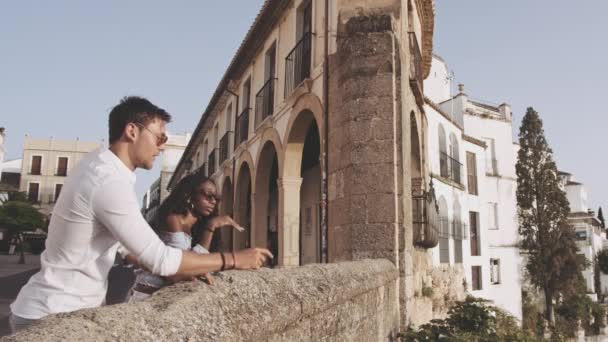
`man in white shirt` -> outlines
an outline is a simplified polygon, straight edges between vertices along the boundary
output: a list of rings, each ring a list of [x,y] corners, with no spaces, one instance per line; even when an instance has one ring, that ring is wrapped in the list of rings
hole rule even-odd
[[[161,241],[141,215],[134,188],[136,167],[151,169],[155,158],[162,151],[167,140],[165,126],[172,118],[166,111],[139,97],[125,97],[109,114],[109,150],[101,149],[88,154],[73,170],[66,180],[54,209],[49,228],[45,251],[41,254],[41,270],[30,278],[29,282],[22,288],[11,308],[10,324],[14,332],[50,314],[102,306],[107,291],[108,275],[118,249],[121,245],[136,261],[157,275],[191,277],[226,269],[258,269],[272,254],[266,249],[252,248],[230,254],[216,253],[202,255],[169,247]]]

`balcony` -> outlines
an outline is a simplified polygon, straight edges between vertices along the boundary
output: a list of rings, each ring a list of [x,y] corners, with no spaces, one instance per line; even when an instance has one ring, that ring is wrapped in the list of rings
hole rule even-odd
[[[449,179],[461,186],[463,186],[463,165],[457,160],[451,157],[445,152],[440,152],[440,176],[444,178]]]
[[[410,63],[410,72],[409,76],[410,82],[410,86],[414,93],[418,106],[423,106],[424,102],[423,83],[422,60],[421,51],[419,47],[417,38],[414,32],[409,32],[409,41]]]
[[[262,121],[268,117],[273,115],[274,108],[274,104],[275,78],[269,78],[260,90],[256,95],[255,120],[255,126],[256,128],[260,125]]]
[[[237,117],[236,122],[235,146],[235,148],[244,142],[248,140],[249,122],[249,116],[250,108],[245,108],[241,114]]]
[[[412,180],[412,214],[413,232],[414,244],[420,247],[427,248],[432,248],[438,245],[439,238],[439,211],[434,192],[432,181],[430,184],[430,190],[426,192],[423,188],[423,179],[416,178]]]
[[[293,93],[294,90],[306,79],[310,77],[311,61],[311,51],[312,33],[308,32],[303,35],[303,36],[296,44],[289,54],[287,55],[285,65],[286,65],[285,74],[285,86],[284,97],[286,98]]]
[[[216,166],[217,168],[216,161],[216,151],[217,150],[213,149],[208,158],[208,175],[209,177],[213,175],[216,171]]]
[[[231,142],[233,139],[233,132],[228,130],[220,140],[219,157],[219,165],[220,165],[229,158],[230,154],[231,153],[233,149],[229,148],[231,147]]]
[[[452,222],[452,235],[455,241],[456,240],[465,240],[468,238],[467,225],[459,219],[454,219]]]

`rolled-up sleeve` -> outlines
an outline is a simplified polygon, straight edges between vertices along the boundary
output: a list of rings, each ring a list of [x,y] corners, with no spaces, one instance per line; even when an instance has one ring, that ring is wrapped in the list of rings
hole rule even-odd
[[[131,254],[137,257],[138,261],[154,273],[163,276],[171,276],[178,272],[183,252],[179,249],[166,246],[153,230],[142,216],[132,185],[126,181],[115,180],[104,183],[97,188],[92,195],[91,208],[95,216]]]

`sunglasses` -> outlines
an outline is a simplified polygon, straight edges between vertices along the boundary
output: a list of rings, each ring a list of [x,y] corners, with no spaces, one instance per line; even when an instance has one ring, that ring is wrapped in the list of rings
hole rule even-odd
[[[202,196],[210,202],[214,200],[217,202],[219,202],[221,201],[221,197],[212,192],[201,191],[200,190],[199,195]]]
[[[155,133],[146,127],[142,124],[137,122],[134,122],[132,123],[146,130],[156,137],[156,142],[157,146],[160,146],[164,144],[168,141],[168,136],[164,133],[163,132],[160,136]]]

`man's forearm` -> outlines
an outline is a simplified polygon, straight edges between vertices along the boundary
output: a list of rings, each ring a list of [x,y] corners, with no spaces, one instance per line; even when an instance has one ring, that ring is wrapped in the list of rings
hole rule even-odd
[[[183,251],[180,265],[176,275],[181,276],[200,276],[206,273],[220,271],[222,267],[222,258],[220,253],[203,254],[199,254],[187,251]],[[234,268],[234,260],[231,253],[224,254],[225,260],[225,268],[230,269]]]

